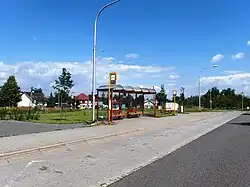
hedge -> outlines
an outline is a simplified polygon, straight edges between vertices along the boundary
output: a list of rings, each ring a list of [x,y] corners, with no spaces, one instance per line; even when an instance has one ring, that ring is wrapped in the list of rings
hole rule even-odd
[[[0,120],[13,120],[22,121],[35,120],[39,120],[40,115],[39,113],[40,111],[36,108],[10,108],[6,107],[4,108],[0,108]]]

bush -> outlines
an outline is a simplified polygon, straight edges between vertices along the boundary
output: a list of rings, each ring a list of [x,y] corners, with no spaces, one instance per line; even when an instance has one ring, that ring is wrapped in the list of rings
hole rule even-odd
[[[7,112],[6,108],[0,108],[0,120],[5,120],[7,116]]]
[[[39,111],[40,113],[39,109],[35,108],[34,109],[30,108],[0,108],[0,120],[11,120],[24,121],[35,120],[39,120],[40,116]]]

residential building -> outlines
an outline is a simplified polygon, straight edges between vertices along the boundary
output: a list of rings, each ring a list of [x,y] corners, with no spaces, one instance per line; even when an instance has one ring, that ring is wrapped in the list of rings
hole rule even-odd
[[[37,93],[26,92],[22,92],[21,99],[20,103],[19,101],[17,105],[19,107],[32,107],[39,106],[46,107],[47,105],[47,99],[44,95],[44,94],[39,92]]]
[[[85,109],[92,108],[92,103],[88,96],[86,94],[82,93],[80,93],[80,94],[76,96],[76,101],[78,101],[79,105],[77,107],[81,109]]]
[[[86,94],[82,93],[80,93],[80,94],[76,96],[76,101],[80,104],[77,107],[81,109],[91,109],[92,107],[92,101],[91,96],[87,96]],[[99,101],[98,103],[99,107],[103,107],[103,102]],[[95,95],[95,99],[96,103],[95,103],[97,107],[97,95]]]
[[[144,102],[144,108],[146,109],[150,109],[154,108],[154,101],[151,99],[146,99]]]

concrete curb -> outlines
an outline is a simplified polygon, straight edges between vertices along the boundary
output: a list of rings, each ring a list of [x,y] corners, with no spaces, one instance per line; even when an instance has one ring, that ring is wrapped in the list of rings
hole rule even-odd
[[[105,135],[103,136],[93,137],[86,139],[84,138],[76,140],[71,141],[67,141],[54,144],[48,145],[32,148],[15,151],[5,152],[7,153],[1,153],[0,155],[0,159],[8,157],[15,156],[23,155],[36,152],[39,151],[39,152],[44,151],[50,149],[55,149],[63,146],[75,144],[84,142],[97,140],[114,137],[117,136],[125,135],[126,134],[136,132],[143,130],[145,130],[148,128],[140,128],[131,130],[128,131],[111,134]]]

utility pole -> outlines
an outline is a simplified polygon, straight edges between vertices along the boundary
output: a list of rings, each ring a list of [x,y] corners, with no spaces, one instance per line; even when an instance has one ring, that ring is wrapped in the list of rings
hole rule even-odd
[[[199,111],[201,111],[201,73],[204,72],[204,71],[210,69],[208,68],[203,68],[205,69],[201,69],[199,75]],[[218,67],[218,65],[213,65],[212,68],[214,68]]]
[[[212,89],[210,89],[210,102],[209,100],[210,104],[210,109],[212,112]]]
[[[33,87],[31,87],[31,91],[30,95],[31,99],[31,107],[33,107]]]
[[[244,108],[244,92],[242,92],[242,111]]]
[[[99,10],[96,16],[94,24],[94,31],[93,48],[93,65],[92,82],[92,121],[95,121],[95,94],[96,78],[96,53],[97,37],[97,25],[100,14],[107,8],[114,4],[119,2],[121,0],[116,0],[112,2],[107,4]]]
[[[60,93],[58,89],[58,109],[60,106]]]
[[[182,101],[183,113],[184,111],[184,107],[185,93],[185,88],[183,87],[181,87],[181,90],[179,91],[181,91],[183,95]]]

